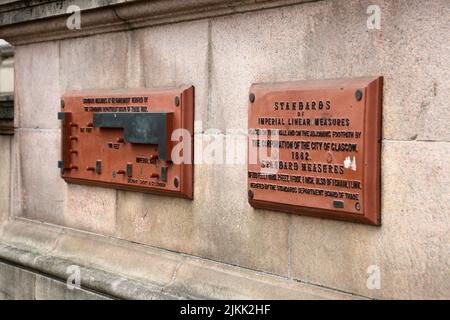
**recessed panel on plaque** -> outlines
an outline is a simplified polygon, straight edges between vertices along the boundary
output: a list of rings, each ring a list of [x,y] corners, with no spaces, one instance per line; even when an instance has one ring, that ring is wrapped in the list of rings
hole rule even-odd
[[[181,87],[179,88],[105,91],[75,91],[65,93],[61,100],[61,112],[57,115],[61,122],[61,160],[59,164],[62,178],[70,183],[87,184],[189,198],[193,198],[193,168],[192,164],[193,148],[194,87]]]
[[[349,79],[306,81],[266,84],[255,84],[250,88],[248,114],[249,141],[248,160],[248,193],[249,203],[254,207],[304,215],[377,225],[381,225],[380,208],[380,174],[382,77]]]

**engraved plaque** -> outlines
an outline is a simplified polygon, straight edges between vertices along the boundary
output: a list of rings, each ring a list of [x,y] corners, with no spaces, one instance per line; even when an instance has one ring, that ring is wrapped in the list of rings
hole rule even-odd
[[[61,160],[58,165],[63,179],[70,183],[87,184],[189,198],[193,198],[193,169],[192,162],[194,95],[194,87],[181,87],[183,88],[129,90],[117,91],[77,91],[65,93],[61,100],[61,112],[57,115],[61,122]],[[176,146],[183,156],[173,160],[172,152]]]
[[[249,203],[254,207],[299,214],[377,225],[381,225],[380,208],[380,172],[382,77],[334,80],[304,81],[270,84],[255,84],[250,88],[248,119],[249,136],[248,169],[248,193]]]

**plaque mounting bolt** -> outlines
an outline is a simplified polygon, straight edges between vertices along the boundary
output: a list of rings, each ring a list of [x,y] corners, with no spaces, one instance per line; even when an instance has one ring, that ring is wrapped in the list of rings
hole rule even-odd
[[[175,177],[173,181],[173,183],[176,189],[177,187],[178,189],[179,183],[179,182],[178,178]]]
[[[355,93],[355,97],[357,101],[361,101],[363,96],[363,93],[361,89],[357,89]]]
[[[180,100],[179,96],[176,96],[174,100],[175,104],[176,107],[177,105],[177,108],[180,104]]]
[[[358,211],[360,211],[361,208],[360,203],[356,203],[355,205],[355,209]]]
[[[254,93],[250,93],[249,96],[249,101],[252,103],[254,103],[256,98]]]
[[[249,199],[253,199],[254,195],[253,191],[252,190],[248,190],[248,197]]]

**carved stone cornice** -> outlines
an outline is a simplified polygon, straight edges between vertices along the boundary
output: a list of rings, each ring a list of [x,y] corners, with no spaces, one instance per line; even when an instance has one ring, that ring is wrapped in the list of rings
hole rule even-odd
[[[182,0],[110,0],[106,6],[104,1],[80,1],[66,0],[58,1],[38,0],[22,1],[8,1],[0,5],[0,37],[15,45],[85,36],[101,33],[129,30],[150,26],[208,18],[290,5],[305,2],[310,2],[315,0]],[[67,8],[75,3],[81,10],[81,27],[78,31],[67,28],[66,23],[70,14],[66,12]]]

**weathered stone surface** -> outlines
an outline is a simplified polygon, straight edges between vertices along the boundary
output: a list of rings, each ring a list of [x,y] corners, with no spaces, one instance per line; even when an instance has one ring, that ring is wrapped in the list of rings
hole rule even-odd
[[[235,273],[236,267],[226,265],[214,264],[200,260],[195,260],[190,263],[180,265],[176,273],[176,277],[166,288],[175,292],[189,296],[194,296],[206,299],[250,299],[284,299],[282,300],[291,299],[295,300],[304,299],[361,299],[361,297],[334,291],[302,283],[269,276],[242,269]],[[197,281],[200,277],[203,281]]]
[[[107,299],[106,297],[83,289],[78,289],[76,288],[72,290],[68,289],[65,283],[10,265],[4,263],[0,263],[0,300],[80,300],[102,300]]]
[[[76,4],[82,11],[87,10],[107,7],[113,5],[120,4],[126,2],[131,2],[136,0],[109,0],[106,2],[102,0],[96,0],[76,2],[71,0],[63,0],[58,3],[51,2],[29,1],[27,3],[23,3],[23,1],[15,1],[7,0],[2,2],[2,11],[11,11],[11,14],[4,13],[0,19],[0,24],[3,25],[21,23],[57,16],[59,16],[67,14],[67,8],[71,5]]]
[[[65,182],[60,178],[57,163],[60,158],[60,132],[57,130],[41,130],[25,129],[16,132],[15,138],[17,143],[14,144],[14,153],[17,159],[15,163],[16,171],[13,182],[17,193],[18,206],[20,211],[16,213],[26,217],[41,220],[52,223],[63,223],[63,212],[65,197]]]
[[[23,220],[12,222],[4,226],[0,233],[0,257],[25,266],[39,272],[45,272],[64,283],[67,278],[67,267],[73,265],[80,266],[81,287],[110,296],[129,299],[178,299],[182,298],[253,299],[359,299],[360,297],[343,293],[281,277],[189,256],[111,238],[82,233],[73,229],[62,229],[58,226]],[[43,238],[53,238],[54,244],[49,246],[43,246],[39,240]]]
[[[115,218],[116,210],[116,190],[97,187],[84,186],[73,184],[67,184],[67,193],[64,210],[64,224],[67,226],[106,235],[110,235],[114,234],[116,222]]]
[[[33,300],[35,297],[35,283],[36,279],[34,274],[19,268],[14,267],[10,265],[0,262],[0,300]]]
[[[292,252],[292,274],[294,278],[308,282],[376,298],[401,298],[412,299],[449,297],[450,285],[448,280],[450,273],[450,235],[448,231],[450,223],[450,206],[448,200],[450,180],[450,143],[384,142],[382,161],[382,226],[379,228],[340,222],[300,217],[293,217],[291,234]],[[381,288],[377,290],[368,290],[366,283],[369,277],[367,270],[372,264],[379,267],[381,278]]]
[[[165,248],[176,251],[193,253],[193,223],[194,202],[190,200],[175,198],[170,198],[159,196],[134,192],[118,191],[117,224],[117,235],[121,238]]]
[[[61,94],[66,90],[95,89],[121,89],[126,87],[127,77],[127,50],[129,43],[129,35],[125,33],[111,33],[88,37],[60,41],[60,82]]]
[[[197,21],[137,30],[130,33],[129,65],[127,75],[127,87],[170,87],[184,85],[193,85],[195,89],[195,119],[207,121],[206,109],[208,90],[208,21]]]
[[[36,289],[35,296],[36,300],[107,300],[108,298],[98,294],[79,288],[69,289],[65,283],[46,277],[37,274],[36,279]]]
[[[96,89],[122,89],[126,87],[128,58],[129,35],[124,33],[111,33],[97,36],[61,41],[60,66],[61,93],[67,90]],[[90,187],[68,184],[66,202],[64,210],[65,225],[102,234],[112,235],[115,228],[115,202],[116,190],[96,187]]]
[[[57,114],[60,105],[59,98],[59,42],[49,42],[37,44],[15,47],[15,69],[16,85],[15,90],[16,124],[23,128],[59,128],[59,123],[57,118]]]
[[[197,201],[203,204],[195,220],[195,234],[196,254],[205,257],[209,257],[216,260],[282,275],[287,275],[288,257],[288,237],[289,219],[288,215],[260,210],[255,210],[248,204],[246,182],[246,165],[203,165],[198,168],[204,172],[204,176],[197,180],[199,191],[202,195]]]
[[[11,174],[10,170],[11,168],[10,163],[11,151],[10,153],[11,145],[11,138],[8,136],[0,136],[0,191],[0,221],[5,218],[6,218],[9,213],[10,203],[10,186]]]
[[[366,12],[370,2],[342,1],[335,0],[306,3],[301,5],[212,19],[211,34],[211,55],[210,60],[211,80],[210,101],[208,113],[209,126],[219,128],[246,128],[247,118],[248,89],[253,82],[270,82],[311,79],[354,77],[368,75],[381,75],[385,77],[383,116],[383,138],[401,140],[415,139],[424,140],[449,140],[448,119],[450,115],[447,93],[450,87],[449,66],[450,53],[447,49],[447,27],[442,15],[450,10],[445,0],[429,1],[424,5],[423,1],[379,1],[382,14],[382,30],[369,30],[366,23],[369,16]]]
[[[171,250],[193,254],[228,263],[283,275],[287,275],[288,265],[288,215],[252,209],[247,201],[246,178],[246,165],[229,165],[197,164],[195,168],[194,200],[174,199],[164,197],[125,192],[119,192],[117,218],[118,236],[125,239],[165,248]]]
[[[111,287],[118,287],[122,281],[126,280],[122,275],[125,269],[128,277],[135,278],[142,278],[151,283],[158,286],[164,286],[171,281],[177,266],[184,258],[158,249],[151,250],[147,252],[145,247],[139,247],[123,241],[117,240],[104,239],[100,237],[92,238],[81,237],[76,233],[61,237],[56,254],[68,260],[72,259],[73,253],[82,248],[84,249],[79,254],[75,264],[89,268],[90,267],[105,266],[100,270],[117,277],[114,279],[109,279]],[[89,278],[90,282],[102,281],[108,277],[104,274],[97,274]],[[83,277],[85,278],[85,271],[83,271]],[[114,260],[116,263],[109,263]]]

